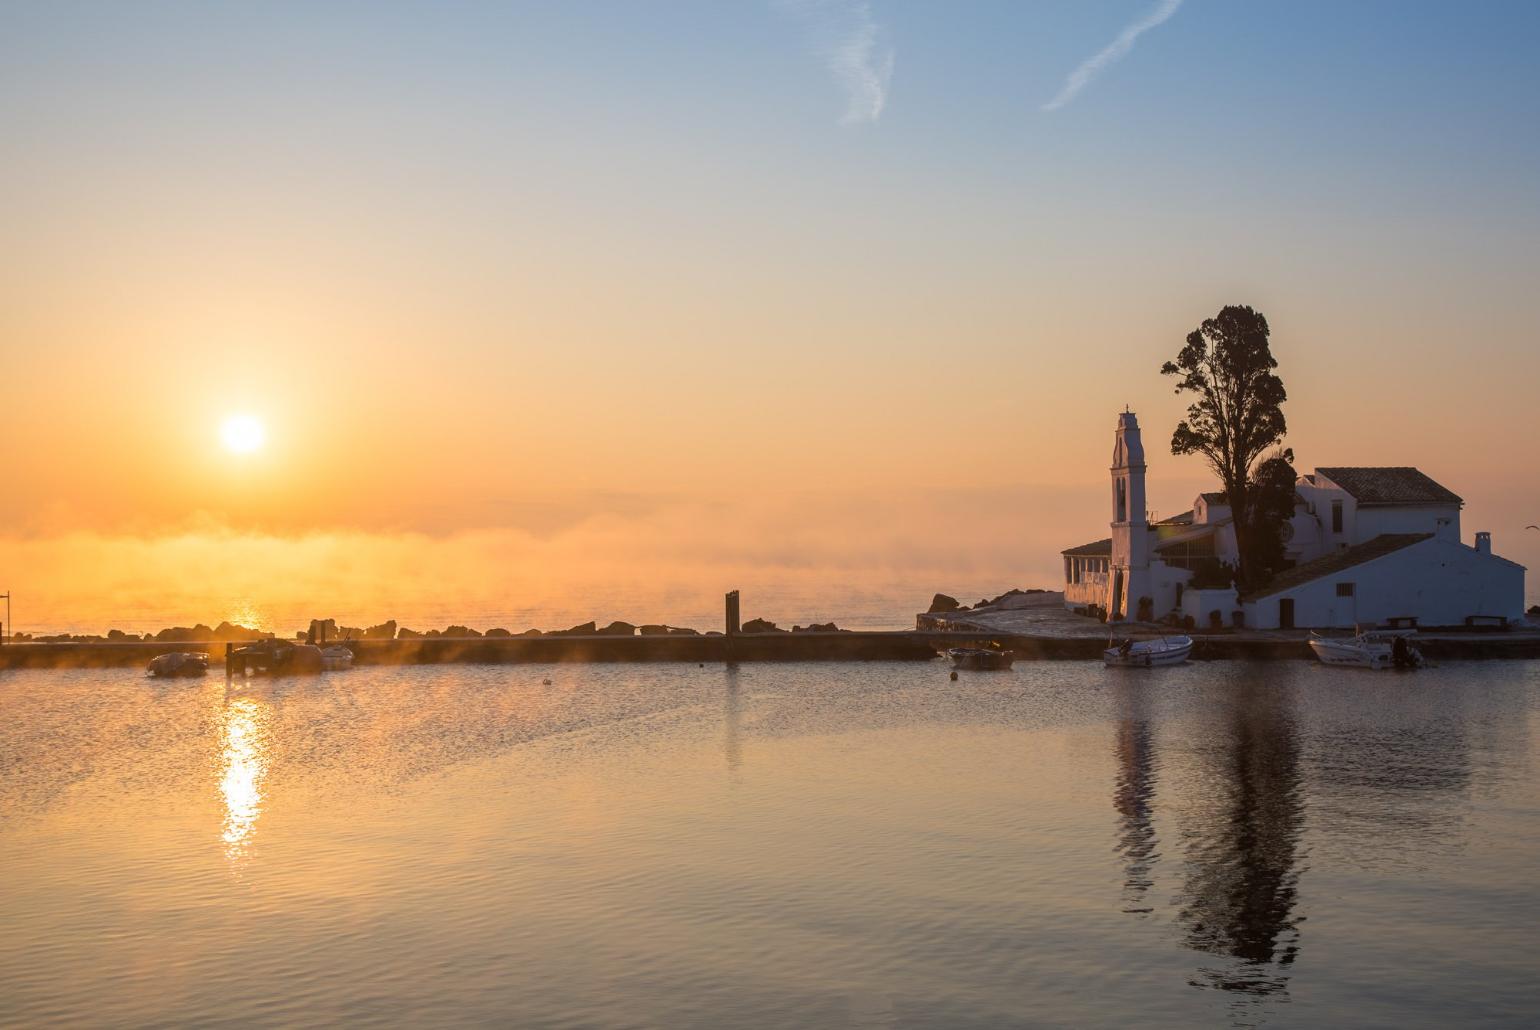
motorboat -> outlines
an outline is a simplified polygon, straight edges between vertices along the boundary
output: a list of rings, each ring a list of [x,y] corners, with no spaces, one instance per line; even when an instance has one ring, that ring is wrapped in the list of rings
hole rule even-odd
[[[1412,669],[1425,665],[1425,660],[1409,639],[1415,630],[1372,630],[1362,632],[1351,638],[1326,637],[1312,632],[1308,643],[1316,656],[1323,664],[1380,670],[1389,668]]]
[[[153,657],[145,670],[149,675],[157,677],[194,677],[206,675],[210,656],[205,652],[170,652]]]
[[[327,671],[343,671],[351,668],[354,658],[354,653],[348,647],[338,644],[327,646],[321,649],[322,667]]]
[[[1104,663],[1110,667],[1125,667],[1146,668],[1176,665],[1186,662],[1192,650],[1193,642],[1189,636],[1164,637],[1141,641],[1126,640],[1104,651]]]
[[[997,671],[1010,669],[1014,660],[1014,652],[1007,650],[997,650],[978,648],[950,648],[947,652],[955,668],[960,669],[980,671]]]
[[[326,667],[322,649],[315,645],[267,639],[234,649],[228,653],[227,670],[238,674],[276,675],[311,674],[323,672]]]

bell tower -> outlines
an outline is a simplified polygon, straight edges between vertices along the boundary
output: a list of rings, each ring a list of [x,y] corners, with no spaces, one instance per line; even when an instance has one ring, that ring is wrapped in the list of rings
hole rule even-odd
[[[1149,560],[1149,535],[1145,491],[1145,462],[1140,431],[1135,413],[1126,410],[1119,415],[1111,470],[1112,502],[1111,536],[1112,540],[1109,585],[1110,595],[1107,607],[1109,620],[1127,619],[1137,610],[1138,598],[1151,595]]]

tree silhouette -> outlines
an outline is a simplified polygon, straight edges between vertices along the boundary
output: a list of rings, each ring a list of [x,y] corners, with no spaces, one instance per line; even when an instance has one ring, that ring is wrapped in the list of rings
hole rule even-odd
[[[1281,407],[1287,396],[1281,379],[1273,372],[1277,365],[1269,347],[1269,328],[1265,317],[1248,306],[1227,306],[1188,335],[1177,360],[1164,363],[1160,373],[1178,377],[1176,393],[1191,392],[1198,395],[1173,433],[1171,447],[1173,455],[1202,454],[1222,484],[1232,513],[1239,560],[1239,578],[1243,586],[1255,585],[1266,573],[1254,559],[1254,473],[1263,453],[1283,438],[1287,427]]]
[[[1294,515],[1295,507],[1297,473],[1293,466],[1294,456],[1291,449],[1281,448],[1260,461],[1254,468],[1250,488],[1250,504],[1248,550],[1244,557],[1254,582],[1263,582],[1290,565],[1285,556],[1284,524]]]

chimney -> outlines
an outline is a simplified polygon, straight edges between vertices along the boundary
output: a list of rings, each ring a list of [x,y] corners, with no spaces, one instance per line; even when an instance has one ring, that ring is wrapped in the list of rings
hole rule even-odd
[[[1491,555],[1491,534],[1487,531],[1478,531],[1475,535],[1475,548],[1478,553]]]

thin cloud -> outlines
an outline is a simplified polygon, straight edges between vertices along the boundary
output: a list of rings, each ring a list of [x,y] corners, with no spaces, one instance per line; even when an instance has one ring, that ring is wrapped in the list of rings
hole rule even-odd
[[[788,0],[780,5],[807,25],[813,51],[825,64],[846,94],[846,109],[840,121],[845,124],[876,122],[885,108],[894,66],[895,50],[885,42],[885,34],[873,15],[870,4],[864,0]]]
[[[1042,111],[1054,111],[1066,105],[1107,67],[1125,57],[1132,49],[1139,36],[1165,22],[1175,14],[1182,4],[1182,0],[1160,0],[1159,4],[1145,17],[1126,26],[1108,46],[1085,61],[1068,76],[1059,93],[1042,107]]]

